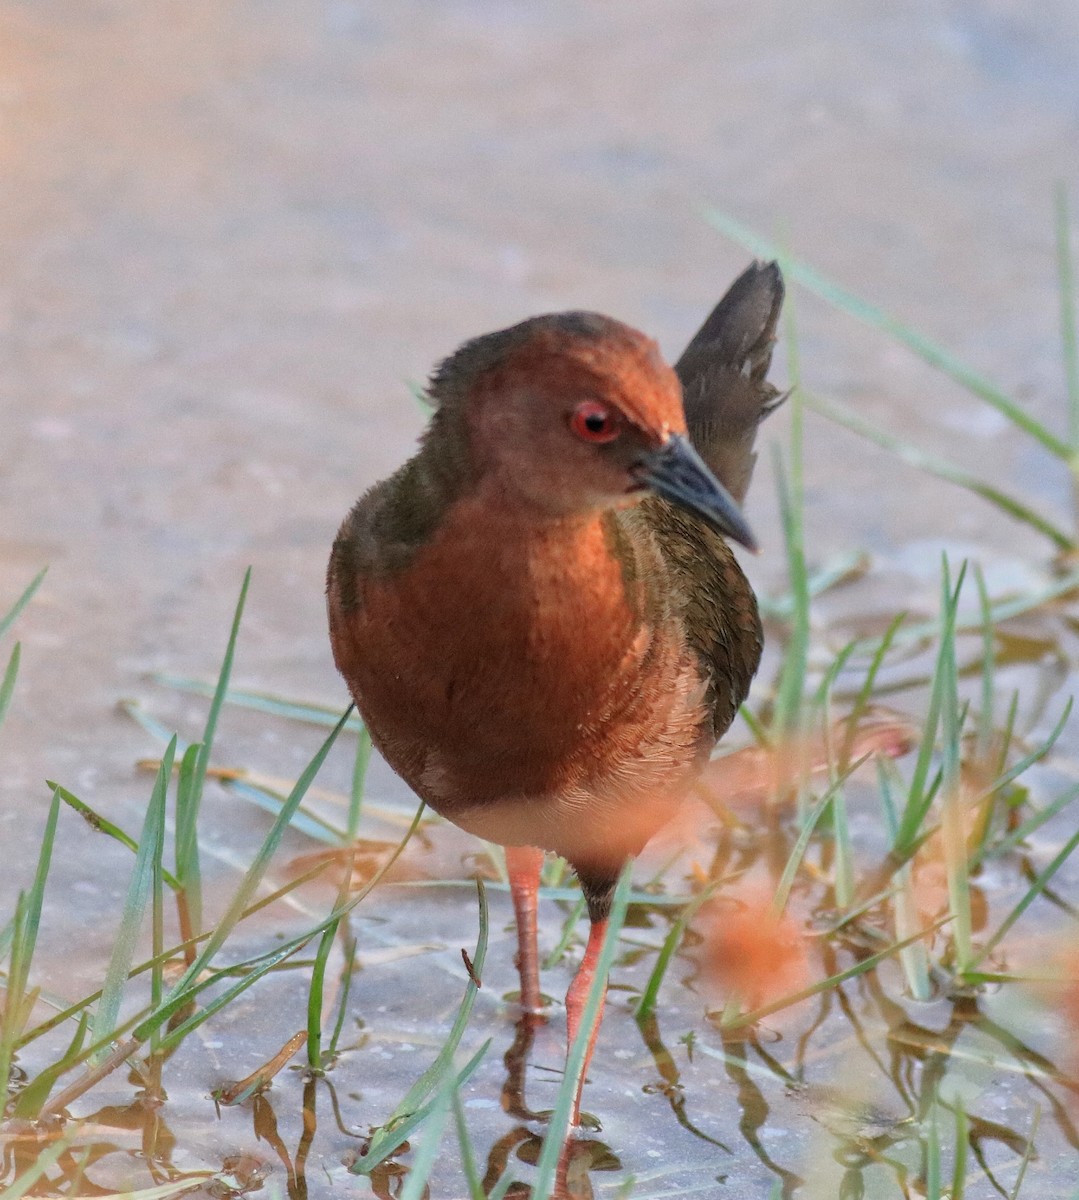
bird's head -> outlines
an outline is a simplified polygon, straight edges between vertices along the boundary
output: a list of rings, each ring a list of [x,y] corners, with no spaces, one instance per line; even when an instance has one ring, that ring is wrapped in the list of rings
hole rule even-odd
[[[427,440],[433,450],[452,428],[465,441],[470,474],[489,485],[502,503],[525,504],[559,516],[633,504],[651,491],[704,518],[723,534],[754,550],[757,544],[737,504],[693,448],[687,436],[680,381],[650,338],[617,321],[594,313],[572,312],[534,318],[514,327],[468,342],[440,366],[431,379],[430,394],[439,409]]]

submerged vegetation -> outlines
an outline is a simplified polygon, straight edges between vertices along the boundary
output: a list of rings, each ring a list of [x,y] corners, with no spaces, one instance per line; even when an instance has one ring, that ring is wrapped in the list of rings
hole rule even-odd
[[[343,1093],[338,1080],[356,1080],[357,1018],[389,1026],[426,997],[400,990],[393,1012],[370,1011],[361,989],[364,956],[394,946],[366,939],[373,922],[431,902],[430,880],[395,877],[392,905],[384,883],[439,821],[378,803],[366,793],[371,743],[356,717],[232,686],[249,579],[245,578],[216,684],[162,676],[163,686],[209,697],[202,733],[187,744],[139,705],[127,710],[161,745],[141,831],[122,830],[61,781],[52,784],[35,874],[0,924],[3,995],[0,1011],[0,1199],[122,1191],[155,1200],[197,1189],[214,1196],[342,1191],[395,1197],[708,1196],[1064,1196],[1076,1183],[1079,1064],[1072,1049],[1079,1020],[1078,837],[1069,807],[1079,795],[1067,738],[1071,701],[1009,692],[1009,671],[1024,659],[1017,617],[1053,630],[1031,653],[1073,637],[1075,529],[801,387],[793,323],[786,333],[792,380],[790,449],[776,460],[790,591],[766,601],[775,668],[744,713],[748,748],[718,759],[703,780],[700,814],[662,838],[653,876],[621,879],[602,961],[645,1049],[612,1061],[601,1040],[592,1088],[609,1068],[637,1095],[662,1097],[692,1161],[632,1156],[649,1142],[613,1090],[584,1095],[602,1117],[610,1104],[630,1145],[564,1137],[589,1027],[587,1019],[546,1115],[527,1108],[523,1086],[533,1033],[521,1027],[509,1052],[511,1006],[482,1007],[491,931],[489,896],[503,904],[505,865],[493,846],[439,886],[476,893],[475,945],[463,950],[448,1021],[416,1040],[430,1051],[388,1104]],[[876,631],[847,631],[815,613],[844,568],[810,569],[803,527],[802,426],[806,406],[849,427],[914,465],[966,488],[1045,537],[1058,555],[1057,574],[1037,593],[992,596],[977,562],[941,561],[938,611],[931,621],[898,614]],[[271,976],[302,978],[305,1001],[273,1013],[280,1038],[253,1072],[206,1095],[205,1107],[250,1107],[266,1161],[250,1152],[212,1166],[178,1154],[168,1126],[207,1121],[169,1112],[184,1045],[250,1003]],[[42,923],[58,917],[46,901],[63,805],[86,817],[85,839],[109,837],[132,855],[125,902],[96,991],[58,996],[55,971],[34,962]],[[1075,479],[1079,477],[1079,376],[1068,218],[1061,193],[1057,236],[1069,429],[1058,436],[944,350],[789,258],[787,277],[891,335],[990,404]],[[326,730],[323,744],[291,786],[215,760],[217,725],[242,708],[282,727],[295,722]],[[205,887],[202,797],[210,781],[265,813],[266,835],[226,897]],[[573,952],[581,902],[557,861],[545,870],[545,903],[563,910],[548,967]],[[304,1130],[295,1153],[287,1152],[266,1094],[289,1070],[302,1078]],[[334,808],[313,786],[326,757],[354,738],[351,790]],[[15,691],[20,648],[12,646],[0,682],[0,722]],[[39,574],[0,621],[4,645],[43,579]],[[501,1115],[476,1088],[499,1077],[490,1059],[506,1057]],[[120,1108],[139,1133],[117,1168],[115,1133]],[[776,249],[717,214],[716,224],[760,254]],[[775,1108],[802,1132],[785,1146],[768,1124]],[[317,1148],[316,1096],[328,1095],[334,1119]],[[281,844],[290,829],[316,850],[289,860]],[[710,1106],[735,1114],[736,1129],[715,1121]]]

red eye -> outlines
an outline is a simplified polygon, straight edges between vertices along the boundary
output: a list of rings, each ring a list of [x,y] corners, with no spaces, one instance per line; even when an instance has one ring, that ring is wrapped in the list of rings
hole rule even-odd
[[[615,414],[604,405],[596,401],[584,401],[575,408],[570,420],[570,426],[574,433],[584,441],[601,444],[614,440],[620,434],[620,424]]]

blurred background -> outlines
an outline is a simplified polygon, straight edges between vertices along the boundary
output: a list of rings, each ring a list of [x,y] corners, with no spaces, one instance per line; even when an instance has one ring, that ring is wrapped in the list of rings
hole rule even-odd
[[[0,740],[0,840],[13,851],[4,893],[27,881],[49,793],[42,780],[56,778],[125,825],[138,825],[150,784],[132,765],[155,748],[115,703],[141,697],[172,728],[202,710],[150,682],[153,671],[213,675],[245,566],[255,568],[236,671],[242,684],[344,707],[325,636],[322,572],[338,522],[358,494],[408,455],[425,418],[408,390],[463,339],[549,309],[591,307],[644,328],[673,358],[750,255],[711,227],[704,209],[719,208],[956,352],[1049,424],[1063,422],[1052,189],[1063,180],[1079,209],[1079,6],[1068,0],[765,1],[605,0],[4,0],[0,27],[0,611],[46,563],[49,577],[17,629],[24,643],[20,684]],[[975,545],[1003,570],[1046,557],[1045,546],[974,498],[911,470],[840,429],[809,416],[806,454],[808,551],[816,563],[864,547],[880,562],[892,607],[934,608],[939,540]],[[1071,503],[1066,472],[1046,469],[1003,420],[881,336],[792,288],[803,379],[810,388],[1022,492],[1049,513]],[[86,920],[114,910],[128,870],[119,848],[81,838],[71,813],[56,852]],[[764,590],[781,588],[785,565],[767,444],[747,510],[767,553],[749,567]],[[255,725],[221,734],[225,754],[266,754],[283,775],[306,763],[313,741]],[[244,845],[233,804],[207,792],[207,820],[222,845]],[[402,798],[404,787],[376,767],[373,787]],[[787,414],[769,421],[764,441],[785,439]],[[42,944],[58,950],[67,935],[53,926]],[[787,378],[782,347],[772,376]]]

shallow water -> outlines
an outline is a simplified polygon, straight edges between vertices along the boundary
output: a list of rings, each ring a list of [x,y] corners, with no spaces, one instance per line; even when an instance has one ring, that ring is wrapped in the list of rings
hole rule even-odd
[[[553,307],[592,306],[642,325],[675,354],[747,255],[710,230],[696,206],[716,203],[765,232],[781,229],[804,258],[947,345],[1062,428],[1050,188],[1061,177],[1078,197],[1079,17],[1070,4],[900,2],[872,14],[854,3],[732,5],[403,2],[390,6],[340,0],[139,5],[120,0],[59,0],[0,11],[0,330],[0,611],[45,562],[49,579],[21,621],[22,675],[0,739],[0,915],[29,881],[52,778],[130,830],[139,828],[151,780],[133,764],[161,749],[115,705],[132,695],[168,727],[197,735],[205,703],[149,682],[152,671],[213,676],[244,566],[255,567],[236,675],[242,685],[344,706],[325,638],[320,579],[336,524],[358,491],[403,459],[423,419],[404,387],[465,337]],[[634,913],[585,1104],[604,1125],[585,1145],[597,1194],[613,1195],[631,1173],[639,1194],[766,1195],[777,1177],[804,1196],[869,1195],[916,1194],[921,1144],[909,1117],[936,1074],[969,1098],[987,1167],[1008,1191],[1038,1108],[1042,1111],[1022,1196],[1053,1196],[1076,1176],[1069,1085],[1053,1076],[1062,1034],[1042,1007],[1001,994],[902,1005],[892,967],[725,1048],[683,959],[671,968],[653,1029],[639,1030],[626,1008],[666,930],[662,912]],[[260,1100],[216,1111],[210,1091],[257,1068],[303,1025],[306,988],[299,969],[274,976],[183,1045],[164,1068],[165,1105],[140,1102],[144,1082],[116,1074],[73,1108],[106,1129],[81,1194],[229,1164],[234,1189],[365,1193],[341,1165],[427,1063],[457,1009],[475,936],[474,843],[442,825],[355,917],[361,959],[340,1061],[325,1084],[286,1068]],[[900,608],[928,618],[937,608],[939,549],[981,559],[994,595],[1040,586],[1048,547],[986,507],[811,416],[807,433],[807,529],[816,564],[861,547],[874,556],[869,574],[821,601],[820,644],[882,625]],[[997,417],[880,337],[798,294],[798,336],[805,381],[1067,519],[1067,480]],[[71,999],[99,986],[131,859],[65,812],[36,967],[44,986]],[[533,1155],[538,1129],[501,1109],[514,982],[506,894],[491,888],[492,943],[465,1050],[494,1039],[464,1098],[476,1150],[492,1164]],[[1070,690],[1075,630],[1061,614],[1012,623],[999,691],[1021,688],[1020,732],[1046,735]],[[265,816],[213,785],[204,808],[208,905],[223,904],[266,829]],[[285,721],[229,711],[216,759],[294,778],[319,738]],[[767,451],[749,505],[767,554],[748,566],[763,592],[782,590],[779,524]],[[528,1054],[527,1103],[549,1108],[563,1057],[558,1009]],[[1028,784],[1046,801],[1074,780],[1079,748],[1072,728]],[[1026,914],[1021,944],[1040,957],[1070,929],[1070,917],[1048,900]],[[328,894],[311,888],[298,908],[273,910],[249,935],[251,949],[326,910]],[[928,654],[888,668],[895,704],[917,713]],[[880,811],[868,780],[853,809],[854,833],[872,863]],[[986,903],[1004,912],[1020,883],[1012,866],[985,873]],[[409,812],[405,789],[376,763],[370,795]],[[1042,867],[1072,827],[1066,818],[1040,832],[1030,855]],[[340,747],[320,782],[343,793],[351,765]],[[544,904],[544,945],[558,941],[565,904]],[[449,1149],[435,1195],[461,1194]],[[275,871],[314,847],[290,834]],[[545,975],[552,996],[565,992],[569,962]],[[862,1105],[852,1114],[830,1100],[838,1084]],[[975,1170],[967,1196],[1000,1194]],[[1066,867],[1057,892],[1075,896],[1075,869]],[[774,675],[774,649],[761,673],[759,698]],[[745,854],[778,857],[762,836]],[[395,1194],[402,1180],[385,1177],[373,1194]],[[767,435],[785,442],[782,414]]]

